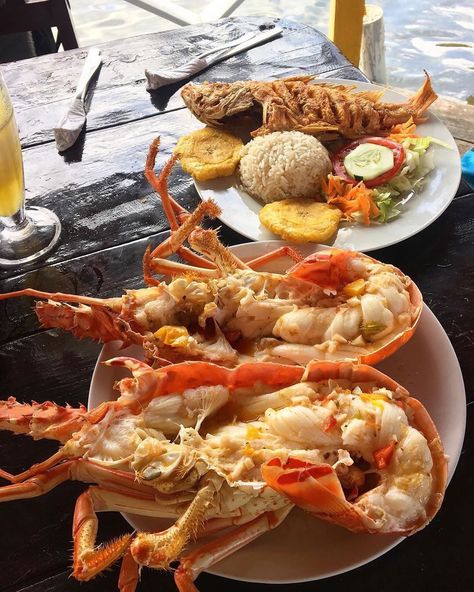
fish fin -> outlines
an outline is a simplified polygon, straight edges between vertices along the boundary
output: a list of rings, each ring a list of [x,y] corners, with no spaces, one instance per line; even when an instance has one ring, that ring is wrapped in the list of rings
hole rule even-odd
[[[283,82],[300,82],[307,83],[314,79],[316,75],[302,75],[300,76],[296,76],[286,77],[281,80]]]
[[[330,90],[339,91],[345,93],[351,93],[356,89],[356,85],[345,85],[347,86],[328,83],[323,83],[319,82],[318,81],[317,86],[326,88]]]
[[[379,102],[385,93],[385,89],[378,91],[368,91],[358,92],[356,96],[364,98],[366,99],[373,103],[375,103]]]
[[[323,132],[335,132],[340,133],[340,128],[338,125],[334,125],[322,122],[315,124],[311,124],[295,128],[298,131],[308,134],[315,134]]]
[[[422,116],[429,107],[438,97],[432,87],[430,77],[426,71],[424,70],[426,78],[422,86],[412,98],[407,102],[414,111],[415,123],[417,123],[423,120]]]

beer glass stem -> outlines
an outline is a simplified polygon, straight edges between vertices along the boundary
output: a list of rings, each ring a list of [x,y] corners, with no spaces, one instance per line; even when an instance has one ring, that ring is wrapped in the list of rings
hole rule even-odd
[[[11,232],[22,231],[29,225],[29,221],[25,215],[24,203],[23,201],[20,208],[16,213],[11,216],[5,217],[0,217],[0,223],[4,226]]]

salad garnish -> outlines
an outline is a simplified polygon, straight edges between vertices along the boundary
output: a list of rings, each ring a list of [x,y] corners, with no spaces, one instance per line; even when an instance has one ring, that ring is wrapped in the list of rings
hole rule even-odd
[[[322,188],[328,203],[337,206],[349,220],[357,220],[367,225],[374,221],[384,223],[398,216],[401,212],[400,206],[423,185],[426,176],[434,167],[433,152],[428,150],[432,143],[451,149],[449,145],[437,139],[427,136],[421,137],[416,134],[416,125],[411,117],[407,122],[394,126],[387,138],[375,137],[366,137],[349,143],[332,156],[334,174],[330,174],[327,179],[322,181]],[[392,151],[393,159],[387,157],[387,148]]]

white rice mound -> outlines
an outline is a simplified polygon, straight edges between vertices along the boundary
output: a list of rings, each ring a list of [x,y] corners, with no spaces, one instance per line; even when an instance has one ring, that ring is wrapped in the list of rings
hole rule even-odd
[[[320,188],[320,177],[326,177],[333,170],[328,152],[325,148],[316,138],[297,131],[289,132],[276,132],[253,139],[243,149],[239,167],[240,180],[243,188],[251,195],[267,203],[284,199],[299,198],[317,198]]]

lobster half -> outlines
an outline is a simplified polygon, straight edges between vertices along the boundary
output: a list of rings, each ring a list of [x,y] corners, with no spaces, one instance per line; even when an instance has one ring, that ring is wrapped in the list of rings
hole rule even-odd
[[[36,303],[36,314],[44,328],[64,328],[80,338],[87,337],[103,342],[121,340],[125,345],[138,344],[143,348],[146,358],[157,366],[189,360],[204,360],[231,367],[251,360],[304,365],[313,359],[357,362],[374,364],[395,352],[414,334],[422,309],[422,295],[412,280],[392,265],[382,263],[361,253],[333,248],[320,250],[304,259],[290,247],[286,246],[252,261],[243,262],[220,242],[215,231],[199,227],[204,217],[218,215],[219,208],[210,201],[201,203],[191,215],[169,196],[167,180],[176,156],[172,157],[158,178],[153,171],[158,145],[156,139],[150,149],[146,167],[146,176],[160,196],[172,230],[170,237],[144,256],[144,278],[149,287],[128,291],[122,296],[103,299],[82,295],[43,292],[30,288],[0,295],[0,300],[21,296],[30,296],[45,300]],[[272,273],[259,270],[263,265],[282,256],[290,256],[296,263],[284,273]],[[167,259],[176,253],[187,262],[182,263]],[[156,279],[156,273],[168,275],[168,280]],[[195,251],[184,246],[186,239]]]
[[[156,369],[136,360],[121,357],[106,362],[130,369],[132,376],[118,382],[119,397],[87,412],[85,408],[57,407],[53,402],[20,404],[13,398],[0,402],[0,428],[38,438],[53,438],[63,444],[57,453],[16,477],[2,470],[1,476],[11,482],[0,489],[0,502],[39,496],[69,479],[93,483],[77,500],[73,528],[73,577],[87,581],[122,557],[119,585],[121,592],[132,592],[138,583],[140,566],[166,570],[176,560],[175,581],[180,592],[196,590],[194,582],[199,573],[281,523],[295,505],[322,519],[358,533],[393,533],[409,535],[426,526],[441,506],[447,479],[447,463],[439,435],[426,409],[399,384],[370,366],[336,362],[312,362],[306,368],[257,362],[230,369],[205,362],[189,362]],[[136,532],[96,547],[97,512],[107,510],[125,511],[144,516],[172,518],[175,524],[161,532]],[[210,534],[219,535],[210,542],[201,540]],[[198,547],[188,549],[195,538]]]

